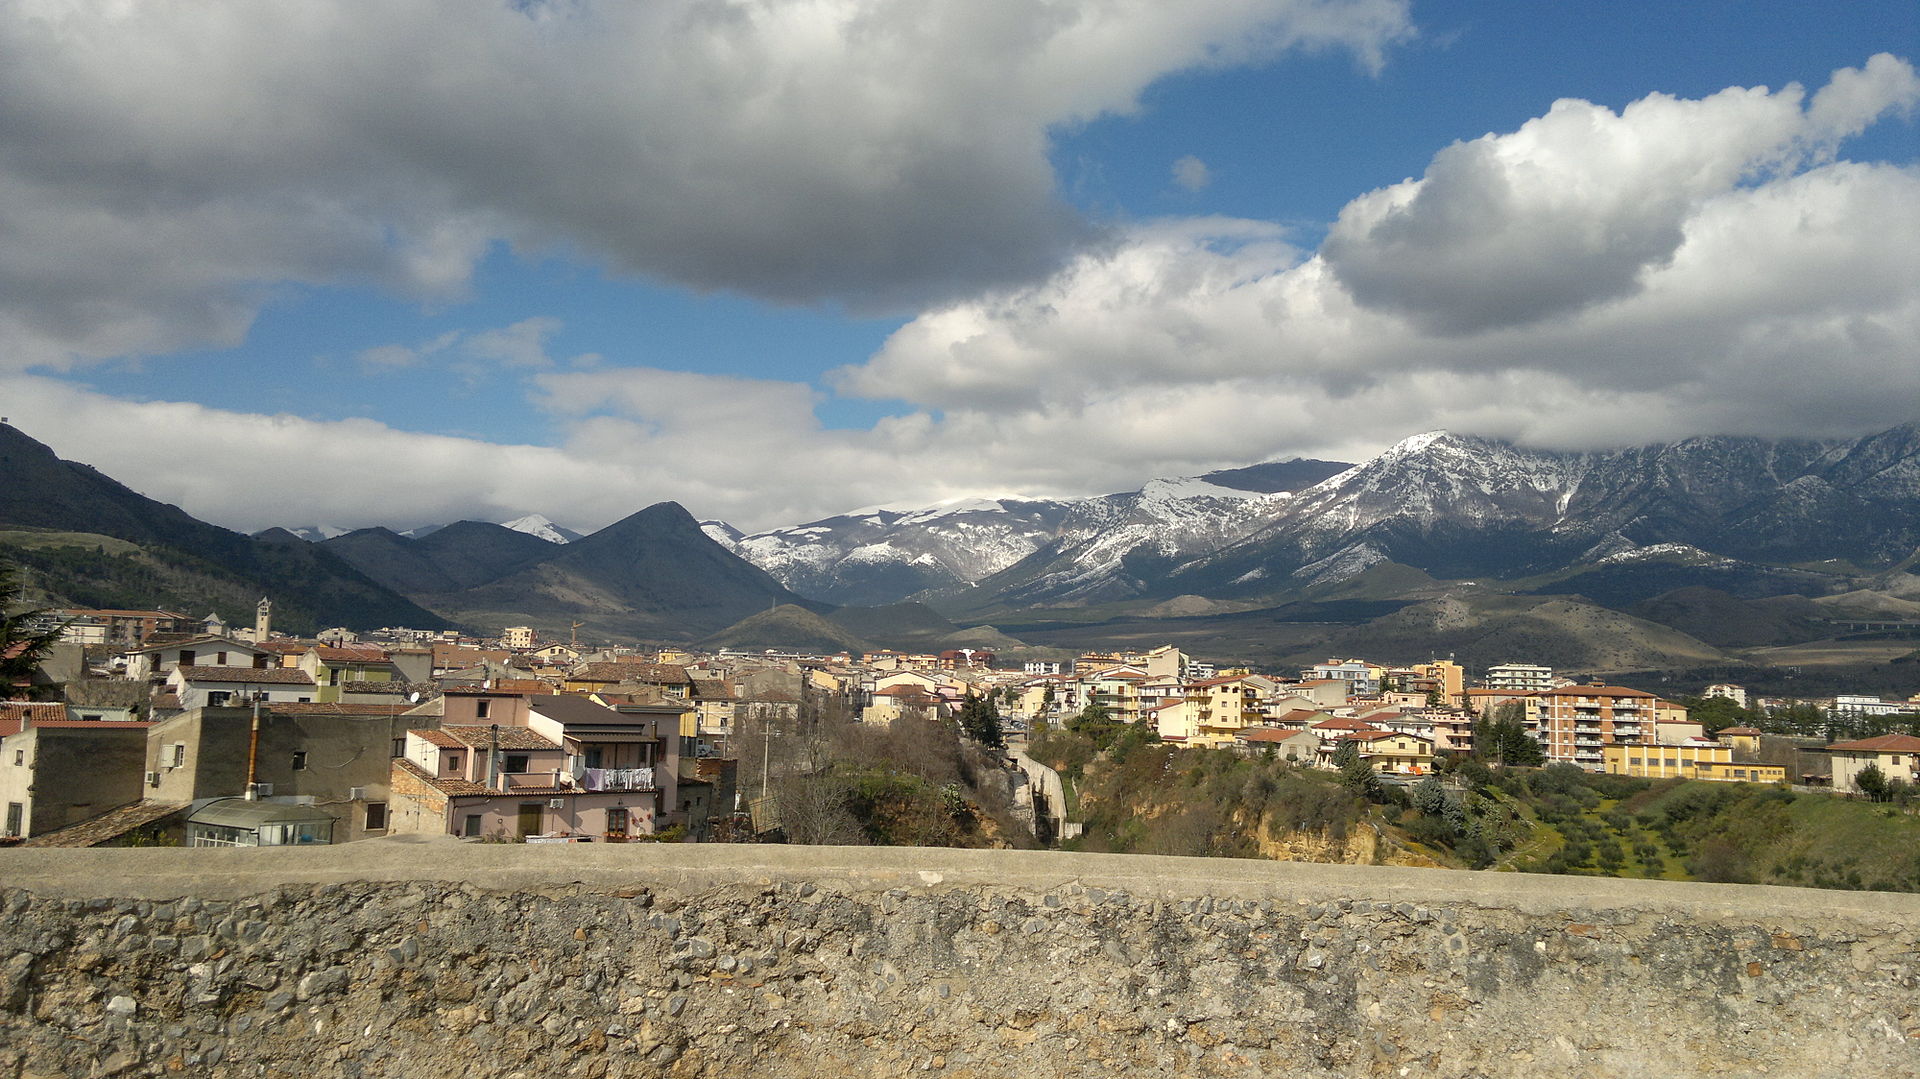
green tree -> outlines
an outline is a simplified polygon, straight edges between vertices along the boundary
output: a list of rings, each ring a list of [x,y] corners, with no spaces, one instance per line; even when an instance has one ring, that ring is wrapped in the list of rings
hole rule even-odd
[[[45,692],[45,687],[32,686],[31,678],[66,628],[64,623],[41,629],[32,628],[47,612],[44,608],[24,608],[24,585],[17,564],[5,556],[0,556],[0,698],[33,698]]]
[[[1889,800],[1890,792],[1890,784],[1883,771],[1875,764],[1869,764],[1855,775],[1853,783],[1855,790],[1871,801],[1880,802]]]
[[[1510,765],[1537,766],[1545,762],[1545,754],[1538,742],[1527,732],[1524,721],[1524,706],[1517,702],[1506,702],[1494,709],[1488,717],[1474,725],[1474,754],[1482,759]]]
[[[1443,815],[1446,809],[1448,800],[1445,790],[1436,776],[1429,775],[1413,786],[1410,792],[1411,801],[1414,808],[1427,815],[1438,817]]]
[[[1358,743],[1350,739],[1342,741],[1333,754],[1331,762],[1341,775],[1341,783],[1351,790],[1371,800],[1376,800],[1381,794],[1381,785],[1378,777],[1371,766],[1362,757]]]
[[[960,726],[965,734],[984,745],[993,748],[1003,748],[1005,743],[1000,714],[992,696],[982,698],[969,692],[964,699],[959,717]]]

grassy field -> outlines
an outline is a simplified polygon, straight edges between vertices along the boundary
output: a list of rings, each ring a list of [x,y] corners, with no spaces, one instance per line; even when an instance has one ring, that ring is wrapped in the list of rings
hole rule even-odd
[[[79,532],[0,530],[0,546],[11,546],[36,550],[63,548],[96,549],[112,555],[127,555],[140,550],[139,545],[117,538],[98,534]]]

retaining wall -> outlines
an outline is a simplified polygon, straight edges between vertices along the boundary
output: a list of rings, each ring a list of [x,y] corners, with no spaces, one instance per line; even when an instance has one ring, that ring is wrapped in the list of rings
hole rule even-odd
[[[1902,895],[1286,863],[937,849],[652,845],[526,846],[390,840],[302,850],[0,850],[0,1076],[424,1077],[836,1076],[1467,1076],[1920,1075],[1920,898]]]

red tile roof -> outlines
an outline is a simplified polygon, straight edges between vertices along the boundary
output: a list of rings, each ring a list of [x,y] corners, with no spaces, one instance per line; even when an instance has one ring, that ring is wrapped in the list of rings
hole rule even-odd
[[[1259,728],[1249,728],[1240,732],[1237,737],[1248,742],[1283,741],[1300,736],[1304,732],[1298,729],[1288,730],[1266,727]]]
[[[1827,751],[1890,753],[1909,753],[1920,752],[1920,737],[1903,734],[1887,734],[1867,739],[1833,744],[1825,747]]]
[[[498,728],[499,745],[504,750],[538,750],[557,751],[562,747],[525,727],[503,725]],[[483,748],[491,745],[493,728],[486,726],[455,725],[442,727],[439,733],[450,736],[469,746]]]
[[[367,663],[387,663],[391,660],[385,650],[376,648],[356,648],[319,645],[312,650],[318,654],[318,658],[324,662]]]
[[[1341,740],[1361,742],[1372,742],[1387,738],[1400,737],[1412,738],[1420,741],[1429,742],[1433,740],[1424,736],[1390,731],[1368,730],[1355,732],[1341,736]]]
[[[16,732],[24,726],[41,726],[51,722],[63,721],[68,718],[66,705],[56,702],[0,701],[0,736]],[[6,729],[10,723],[12,730]]]
[[[1604,685],[1572,685],[1541,691],[1534,695],[1542,697],[1598,697],[1655,699],[1655,694],[1620,686]]]

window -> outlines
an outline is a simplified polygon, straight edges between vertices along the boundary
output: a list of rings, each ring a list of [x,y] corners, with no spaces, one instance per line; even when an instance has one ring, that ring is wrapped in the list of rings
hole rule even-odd
[[[629,815],[626,807],[616,806],[606,809],[606,831],[610,834],[626,835],[629,825]]]
[[[447,769],[456,771],[460,769],[462,764],[462,756],[458,753],[449,753],[444,755],[444,764]]]
[[[406,740],[403,736],[391,740],[391,751],[390,755],[395,758],[400,758],[405,756],[406,752]]]
[[[227,665],[228,655],[226,651],[218,651],[216,655],[215,665],[223,667]]]
[[[191,667],[195,665],[196,653],[194,650],[181,650],[178,665]]]
[[[482,818],[479,814],[469,814],[464,817],[462,835],[466,837],[477,837],[481,836]]]
[[[209,691],[207,703],[209,707],[226,707],[232,694],[228,691]]]
[[[176,742],[171,745],[171,767],[183,767],[185,762],[186,746],[184,742]]]
[[[508,754],[505,758],[505,771],[511,773],[524,773],[528,771],[530,758],[529,754]]]
[[[23,825],[24,807],[22,803],[10,802],[7,806],[4,836],[21,836]]]
[[[383,802],[370,802],[366,804],[365,827],[368,831],[385,830],[388,826],[387,804]]]
[[[14,765],[19,766],[24,766],[24,749],[16,749],[14,756]]]
[[[482,719],[489,718],[490,712],[491,701],[487,700],[479,700],[476,705],[476,717]]]
[[[292,770],[298,771],[307,769],[307,751],[295,751],[292,755]]]

